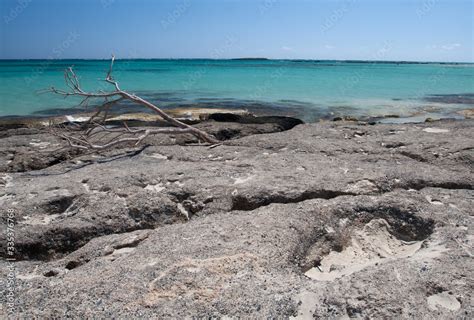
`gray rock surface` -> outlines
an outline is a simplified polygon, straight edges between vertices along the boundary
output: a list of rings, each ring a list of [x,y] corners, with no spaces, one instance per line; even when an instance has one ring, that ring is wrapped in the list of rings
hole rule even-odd
[[[288,131],[255,135],[229,140],[214,148],[201,145],[173,145],[171,137],[152,137],[141,149],[123,148],[96,155],[67,153],[63,158],[52,152],[62,143],[40,130],[5,136],[0,140],[0,157],[4,162],[0,178],[0,205],[3,217],[8,209],[15,212],[16,286],[16,317],[64,317],[167,318],[236,316],[245,318],[268,317],[335,318],[472,319],[473,285],[472,237],[474,120],[402,125],[361,125],[354,122],[335,122],[299,125]],[[2,279],[7,277],[6,243],[5,234],[7,219],[1,225]],[[39,171],[32,164],[16,171],[16,164],[50,157],[58,160],[44,163]]]

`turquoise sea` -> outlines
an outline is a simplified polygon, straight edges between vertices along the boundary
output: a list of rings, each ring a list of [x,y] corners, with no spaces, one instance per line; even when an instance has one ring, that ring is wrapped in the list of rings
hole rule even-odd
[[[397,115],[414,119],[429,117],[460,117],[456,110],[474,108],[474,64],[338,61],[268,60],[262,59],[217,60],[116,60],[114,75],[123,89],[139,94],[165,109],[184,106],[207,107],[245,108],[255,112],[296,115],[308,121],[342,115],[369,116]],[[27,115],[44,116],[61,113],[74,113],[82,110],[72,109],[79,101],[73,98],[64,99],[53,94],[39,94],[39,90],[54,86],[65,89],[63,70],[72,65],[86,90],[109,90],[108,85],[102,81],[109,66],[108,60],[1,60],[0,65],[0,116],[23,116]],[[125,111],[136,111],[133,106],[124,104],[120,107]]]

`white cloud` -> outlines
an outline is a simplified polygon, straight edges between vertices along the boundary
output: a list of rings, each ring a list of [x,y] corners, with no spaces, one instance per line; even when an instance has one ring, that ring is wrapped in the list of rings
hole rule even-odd
[[[284,46],[281,48],[283,51],[288,51],[291,52],[295,50],[291,47],[285,46]]]
[[[323,46],[325,47],[324,48],[328,50],[334,49],[335,47],[331,45],[327,44]]]
[[[461,46],[461,44],[457,43],[452,43],[454,44],[449,44],[443,45],[442,44],[441,49],[451,51],[449,50],[453,50]]]

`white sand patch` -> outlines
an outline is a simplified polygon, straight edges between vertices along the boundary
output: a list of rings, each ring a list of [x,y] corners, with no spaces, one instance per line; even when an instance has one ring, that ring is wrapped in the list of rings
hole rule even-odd
[[[23,221],[19,221],[20,224],[33,225],[47,225],[61,216],[61,214],[51,214],[53,215],[39,216],[32,217],[28,216],[24,216],[24,220]]]
[[[242,177],[234,178],[235,179],[234,184],[234,185],[238,184],[242,184],[247,182],[251,180],[256,176],[254,175],[250,175],[250,176],[243,178]]]
[[[29,144],[34,147],[41,149],[44,149],[51,145],[51,143],[49,142],[30,142]],[[56,144],[52,146],[56,146],[59,144]]]
[[[38,195],[38,193],[36,192],[31,192],[27,194],[27,199],[30,200],[37,197]]]
[[[340,169],[345,173],[343,174],[346,174],[350,171],[348,170],[350,169],[346,168],[341,167]]]
[[[1,196],[0,197],[0,206],[3,206],[5,202],[11,199],[13,199],[13,196],[8,194],[6,194]]]
[[[111,256],[115,257],[121,255],[130,253],[134,251],[135,251],[136,248],[134,247],[126,247],[118,249],[117,249],[112,252],[111,255]]]
[[[176,181],[173,183],[179,187],[183,187],[184,185],[185,184],[179,181]]]
[[[125,196],[120,194],[115,194],[114,196],[114,200],[120,202],[125,206],[127,206],[127,201]]]
[[[147,187],[146,185],[144,189],[147,190],[154,192],[160,192],[166,189],[163,185],[162,183],[159,183],[154,185],[148,184]]]
[[[85,122],[90,120],[90,117],[77,117],[69,115],[66,115],[65,117],[67,121],[72,122]]]
[[[82,185],[87,193],[89,193],[97,195],[102,194],[102,195],[109,194],[110,192],[110,190],[106,189],[101,189],[106,191],[102,191],[97,189],[91,189],[88,183],[82,183]]]
[[[443,292],[431,296],[427,298],[427,301],[429,309],[433,311],[437,311],[439,307],[447,309],[451,311],[456,311],[460,309],[461,305],[457,299],[452,295],[451,295],[447,292]]]
[[[182,215],[186,217],[187,220],[189,220],[189,213],[184,206],[180,203],[178,203],[177,206],[178,209]]]
[[[157,159],[162,160],[168,160],[168,157],[159,153],[151,153],[153,154],[146,155],[146,156]]]
[[[90,193],[91,191],[89,185],[86,183],[82,183],[83,186],[87,193]]]
[[[349,219],[347,218],[342,218],[338,221],[338,225],[341,227],[343,227],[347,225],[349,221]]]
[[[144,265],[143,266],[144,268],[151,267],[155,266],[159,261],[158,259],[154,259]]]
[[[25,280],[29,280],[37,278],[41,278],[43,277],[42,275],[34,274],[17,274],[16,277],[18,279]]]
[[[434,128],[427,128],[423,129],[424,132],[433,133],[446,133],[450,131],[448,129]]]
[[[218,161],[223,159],[223,157],[221,156],[216,155],[212,154],[208,155],[209,160],[212,161]]]
[[[345,192],[358,193],[363,193],[361,194],[378,192],[379,190],[377,186],[373,183],[370,181],[366,179],[364,179],[350,185],[345,191]]]
[[[355,231],[352,237],[350,245],[341,252],[333,251],[323,258],[319,267],[315,267],[307,271],[305,275],[313,279],[321,281],[331,281],[349,275],[380,262],[400,258],[408,257],[416,253],[422,245],[422,241],[406,242],[398,239],[391,234],[389,224],[383,219],[374,219],[368,223],[360,230]]]
[[[1,178],[4,182],[0,184],[0,185],[3,184],[5,189],[11,186],[12,185],[12,181],[13,179],[10,175],[6,174],[4,174]]]
[[[420,250],[410,257],[410,259],[422,261],[425,261],[437,258],[443,254],[444,253],[449,251],[448,247],[447,249],[445,245],[438,242],[433,242],[435,243],[431,243],[426,247]]]
[[[298,310],[298,314],[295,316],[290,316],[290,320],[297,319],[310,320],[314,319],[313,315],[315,310],[314,311],[315,304],[314,302],[319,300],[322,298],[319,294],[311,292],[305,291],[301,292],[298,296],[298,300],[302,302],[301,303]]]
[[[432,197],[428,195],[424,198],[431,204],[436,205],[442,205],[444,204],[440,201],[435,199],[432,199]]]

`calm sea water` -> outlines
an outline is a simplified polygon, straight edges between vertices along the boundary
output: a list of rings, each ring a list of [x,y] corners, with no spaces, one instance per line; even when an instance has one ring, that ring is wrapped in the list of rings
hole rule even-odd
[[[422,64],[324,61],[251,60],[116,60],[114,75],[123,89],[140,94],[162,107],[169,108],[184,106],[246,108],[255,111],[296,114],[310,121],[329,115],[362,115],[379,116],[394,114],[406,117],[419,115],[456,116],[456,110],[473,108],[474,78],[474,64]],[[78,100],[73,98],[64,99],[52,94],[38,94],[39,90],[54,86],[65,89],[63,71],[67,66],[74,66],[84,88],[91,91],[108,89],[107,84],[102,81],[110,63],[104,60],[23,60],[19,61],[0,61],[0,116],[19,115],[49,115],[57,113],[59,109],[70,108],[78,104]]]

